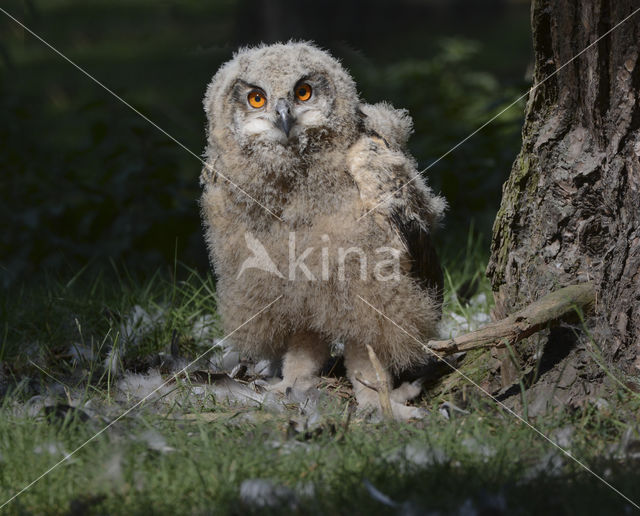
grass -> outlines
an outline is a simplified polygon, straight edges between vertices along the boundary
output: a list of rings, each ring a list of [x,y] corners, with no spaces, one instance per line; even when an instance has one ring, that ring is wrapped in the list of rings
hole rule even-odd
[[[623,514],[632,506],[560,453],[534,432],[452,375],[419,401],[432,415],[416,423],[371,423],[350,416],[348,401],[332,396],[317,412],[294,406],[277,413],[265,407],[233,406],[210,394],[194,395],[194,385],[182,380],[120,418],[140,397],[123,397],[118,378],[105,364],[113,347],[121,350],[114,360],[124,368],[143,374],[174,355],[189,359],[208,349],[219,334],[213,278],[181,266],[141,277],[119,266],[104,270],[93,266],[59,277],[38,275],[29,285],[13,281],[0,300],[0,505],[115,420],[114,424],[2,509],[8,514],[320,513],[537,514]],[[4,17],[1,68],[12,76],[1,96],[8,124],[2,139],[12,174],[6,174],[5,248],[15,251],[1,269],[27,278],[34,269],[61,270],[61,256],[121,256],[145,265],[161,248],[163,261],[179,234],[194,256],[204,257],[194,206],[198,169],[188,157]],[[239,40],[246,44],[247,35],[233,27],[247,15],[232,1],[211,3],[131,1],[95,2],[89,7],[66,0],[9,3],[9,10],[194,150],[203,147],[201,96],[205,83]],[[480,125],[512,94],[505,94],[521,74],[523,54],[529,55],[528,16],[514,14],[490,31],[473,16],[449,22],[455,28],[464,23],[485,39],[487,50],[473,55],[477,68],[459,64],[433,72],[449,54],[422,52],[451,34],[451,27],[428,27],[417,17],[411,31],[394,29],[384,15],[379,26],[394,38],[374,38],[360,59],[354,50],[365,44],[338,31],[322,43],[341,52],[369,101],[396,97],[398,106],[409,107],[421,127],[413,139],[414,151],[424,166]],[[632,499],[640,499],[637,465],[639,399],[622,381],[607,406],[558,411],[530,421],[556,440]],[[455,153],[456,161],[433,171],[432,184],[440,183],[457,214],[472,200],[476,216],[502,183],[495,171],[507,172],[518,146],[516,111],[511,121]],[[459,248],[447,247],[445,311],[453,331],[478,324],[491,307],[490,287],[484,278],[487,246],[471,236]],[[469,354],[462,366],[478,382],[487,374],[482,353]],[[467,414],[454,412],[448,420],[439,413],[442,401],[457,402],[462,391]],[[489,69],[510,78],[504,85],[476,71]],[[599,362],[597,342],[590,342],[594,361]],[[447,49],[460,51],[460,43],[450,39]],[[138,249],[147,250],[133,258],[125,253]],[[344,17],[347,34],[355,27]],[[492,24],[499,18],[486,10]]]
[[[315,412],[294,405],[279,413],[260,406],[230,405],[212,395],[194,396],[188,381],[178,381],[166,392],[135,408],[4,508],[8,514],[139,514],[335,513],[342,514],[411,512],[441,514],[525,514],[622,514],[633,508],[624,499],[566,457],[537,434],[469,386],[464,389],[466,414],[454,412],[448,420],[439,411],[443,400],[460,403],[451,390],[428,391],[419,403],[432,412],[427,419],[413,423],[367,422],[350,415],[348,402],[333,395]],[[65,281],[49,278],[36,286],[8,291],[2,301],[2,405],[0,409],[0,504],[42,474],[132,406],[136,398],[125,400],[114,395],[118,382],[105,371],[104,360],[112,344],[129,340],[122,366],[144,373],[154,363],[150,357],[173,353],[190,358],[207,349],[220,333],[215,314],[214,280],[182,266],[141,281],[116,266],[109,271],[83,270]],[[632,450],[639,442],[640,398],[622,383],[607,407],[588,406],[580,410],[562,410],[529,420],[541,431],[569,448],[570,452],[634,501],[640,500],[640,477]],[[489,306],[463,302],[457,292],[478,277],[474,299],[489,288],[481,272],[486,265],[477,239],[471,238],[457,256],[448,249],[446,312],[471,319]],[[136,309],[146,314],[129,335],[124,330]],[[76,405],[91,416],[85,421],[67,405]],[[62,408],[53,414],[40,407],[55,404]],[[92,355],[71,352],[74,346]]]
[[[21,373],[29,369],[29,363],[36,360],[59,376],[73,376],[78,363],[88,360],[77,352],[81,348],[99,358],[104,358],[109,347],[122,341],[125,336],[121,334],[131,311],[138,307],[148,314],[161,314],[157,324],[152,324],[136,342],[135,355],[124,358],[134,361],[144,358],[148,354],[162,350],[171,342],[193,354],[208,342],[196,342],[195,336],[186,334],[186,328],[207,317],[202,331],[215,332],[217,324],[214,280],[212,276],[201,276],[185,267],[181,272],[183,278],[178,281],[173,270],[171,274],[154,273],[149,279],[140,280],[114,266],[112,271],[82,271],[65,282],[47,276],[37,284],[6,291],[0,306],[4,315],[4,335],[0,356],[11,369]],[[139,329],[135,324],[128,331],[132,333]],[[91,361],[79,365],[94,366]]]
[[[426,510],[456,511],[466,501],[476,507],[493,504],[507,513],[537,514],[543,511],[564,514],[623,514],[626,503],[617,495],[575,465],[550,452],[550,447],[529,429],[479,402],[470,415],[448,421],[436,417],[417,424],[353,424],[343,433],[344,420],[337,412],[324,415],[320,430],[309,436],[287,432],[288,420],[268,417],[234,421],[235,412],[213,421],[178,422],[156,415],[140,413],[113,427],[13,502],[9,512],[63,514],[75,507],[83,507],[86,512],[99,514],[140,513],[236,513],[259,509],[251,506],[243,507],[239,494],[243,480],[267,478],[297,495],[285,495],[274,507],[274,512],[347,513],[384,512],[385,506],[371,497],[364,484],[364,478],[395,501]],[[60,427],[38,418],[11,417],[9,407],[4,406],[0,430],[3,468],[0,475],[3,497],[19,489],[94,434],[95,428],[76,421]],[[548,432],[571,423],[576,430],[571,452],[589,463],[612,484],[633,498],[638,496],[637,469],[608,457],[605,444],[620,432],[592,411],[572,418],[559,418],[546,421],[542,429]],[[157,451],[144,436],[151,429],[164,438],[171,451]],[[539,465],[558,464],[556,469]]]

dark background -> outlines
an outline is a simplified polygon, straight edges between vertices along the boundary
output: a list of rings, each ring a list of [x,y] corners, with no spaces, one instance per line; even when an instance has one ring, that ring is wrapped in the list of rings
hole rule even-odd
[[[416,130],[409,144],[422,169],[427,166],[529,88],[531,53],[528,1],[495,0],[316,1],[312,2],[222,0],[217,2],[138,0],[81,1],[61,0],[9,0],[1,6],[199,155],[204,149],[204,116],[201,103],[206,85],[220,64],[229,59],[238,46],[296,38],[313,40],[340,58],[356,79],[363,99],[372,102],[387,100],[412,112]],[[101,267],[110,260],[142,274],[173,266],[176,260],[200,271],[209,268],[198,209],[200,162],[89,79],[0,12],[0,282],[5,288],[45,274],[71,275],[86,265]],[[455,250],[473,228],[487,241],[500,198],[500,188],[519,149],[523,103],[518,104],[427,172],[429,183],[444,194],[451,205],[438,246]]]

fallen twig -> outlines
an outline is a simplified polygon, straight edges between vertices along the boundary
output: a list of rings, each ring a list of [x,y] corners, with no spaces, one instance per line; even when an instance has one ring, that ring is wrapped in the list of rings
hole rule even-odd
[[[390,393],[390,388],[388,376],[373,349],[370,345],[366,345],[370,360],[376,373],[378,387],[377,390],[381,407],[382,415],[387,418],[393,418],[393,414],[391,406]]]
[[[379,390],[377,386],[365,380],[361,375],[357,374],[355,376],[356,381],[357,381],[366,387],[375,391],[376,392],[380,391]]]
[[[575,313],[577,308],[585,309],[594,304],[595,300],[595,288],[590,282],[566,287],[545,296],[517,312],[499,321],[487,325],[475,331],[447,340],[433,340],[428,342],[426,346],[432,351],[444,356],[468,350],[491,347],[501,348],[506,346],[506,342],[515,343]]]

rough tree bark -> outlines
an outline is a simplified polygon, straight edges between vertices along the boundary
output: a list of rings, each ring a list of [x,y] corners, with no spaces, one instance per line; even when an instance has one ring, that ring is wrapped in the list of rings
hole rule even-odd
[[[596,286],[595,315],[587,323],[607,365],[614,365],[637,378],[640,373],[640,98],[640,16],[639,12],[531,93],[527,103],[522,149],[503,188],[502,204],[494,224],[490,263],[487,272],[492,282],[496,303],[494,317],[499,319],[559,287],[589,281]],[[535,59],[534,83],[538,83],[639,7],[637,0],[533,0],[532,22]],[[530,402],[534,412],[554,404],[578,403],[586,397],[599,395],[604,372],[593,360],[586,337],[567,328],[557,328],[531,338],[518,360],[520,369],[529,367]],[[506,392],[519,375],[503,353],[500,386]]]

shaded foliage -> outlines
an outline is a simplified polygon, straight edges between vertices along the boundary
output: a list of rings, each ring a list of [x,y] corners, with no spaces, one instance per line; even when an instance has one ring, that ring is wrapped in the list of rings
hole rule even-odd
[[[370,63],[355,63],[354,70],[367,99],[387,99],[396,106],[407,108],[413,117],[415,133],[410,140],[410,147],[433,187],[444,194],[450,206],[445,225],[452,228],[457,238],[464,238],[470,220],[478,218],[481,232],[489,228],[500,199],[500,188],[520,140],[521,106],[512,108],[474,137],[443,158],[452,148],[518,97],[518,90],[514,88],[503,88],[493,73],[476,70],[472,62],[482,49],[478,42],[459,38],[446,38],[439,40],[435,55],[428,59],[405,59],[380,68]]]
[[[278,1],[250,9],[246,2],[229,0],[206,6],[198,2],[78,2],[64,0],[33,2],[9,1],[3,6],[197,154],[204,148],[204,116],[200,105],[206,82],[237,45],[293,37],[313,38],[341,58],[353,74],[366,101],[388,100],[411,111],[417,129],[410,146],[423,169],[525,89],[523,72],[528,58],[527,6],[506,7],[501,1],[482,14],[502,21],[510,41],[508,61],[493,59],[505,46],[487,31],[484,44],[454,32],[457,20],[473,38],[484,34],[467,19],[454,20],[449,9],[433,7],[432,2],[399,4],[391,19],[387,7],[367,11],[366,23],[372,34],[348,28],[359,24],[357,9],[333,6],[341,22],[332,26],[308,14],[308,7]],[[174,255],[199,268],[208,267],[197,208],[199,163],[196,159],[5,17],[0,20],[0,171],[0,266],[4,286],[41,270],[58,270],[91,261],[115,259],[142,270],[173,262]],[[519,147],[520,109],[516,108],[428,171],[430,182],[447,197],[452,207],[446,225],[465,236],[469,219],[475,217],[486,235],[499,199],[499,188]],[[386,38],[375,36],[386,28]],[[450,26],[438,26],[446,18]]]

